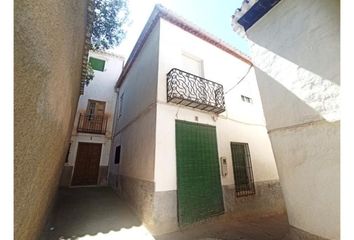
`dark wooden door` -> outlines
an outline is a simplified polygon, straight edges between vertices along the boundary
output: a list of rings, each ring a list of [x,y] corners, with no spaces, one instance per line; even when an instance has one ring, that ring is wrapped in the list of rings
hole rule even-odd
[[[99,167],[101,152],[102,144],[84,143],[80,142],[78,146],[76,161],[72,181],[72,185],[96,185],[98,179]]]

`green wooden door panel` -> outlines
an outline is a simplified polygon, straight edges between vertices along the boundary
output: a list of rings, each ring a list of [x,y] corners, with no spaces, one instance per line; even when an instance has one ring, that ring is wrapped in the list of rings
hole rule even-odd
[[[192,223],[224,212],[218,157],[216,135],[216,127],[182,121],[176,121],[176,146],[177,168],[178,207],[179,224],[184,225]]]

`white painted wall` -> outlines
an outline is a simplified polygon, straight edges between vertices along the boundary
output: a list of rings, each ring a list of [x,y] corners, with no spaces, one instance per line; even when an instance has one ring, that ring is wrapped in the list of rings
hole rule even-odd
[[[68,162],[65,164],[69,166],[74,166],[75,164],[77,153],[78,146],[79,142],[94,143],[101,143],[102,145],[100,164],[100,166],[108,166],[109,157],[110,153],[111,140],[108,138],[102,136],[90,134],[81,134],[80,132],[80,135],[74,136],[72,136],[71,140],[71,144],[68,157]]]
[[[157,23],[129,71],[122,85],[119,90],[119,95],[117,99],[116,116],[116,124],[110,159],[110,173],[115,175],[119,174],[139,179],[153,182],[154,178],[155,139],[156,95],[159,43],[159,23]],[[119,165],[114,164],[115,147],[121,144],[121,160]],[[124,94],[122,106],[120,105],[121,94]],[[120,107],[122,107],[122,115],[118,118]]]
[[[276,131],[270,134],[272,144],[277,165],[290,224],[298,228],[327,239],[340,239],[340,160],[340,156],[339,152],[340,146],[340,131],[339,122],[333,123],[322,122],[311,124],[305,127],[293,128],[282,131]]]
[[[253,61],[256,66],[256,73],[263,104],[267,125],[270,135],[286,204],[290,224],[296,227],[316,235],[330,239],[340,239],[340,208],[339,183],[340,175],[339,168],[340,164],[339,135],[340,122],[339,103],[340,73],[339,69],[340,59],[340,28],[340,0],[315,0],[311,1],[301,0],[295,1],[283,0],[246,32],[250,41]]]
[[[319,0],[309,1],[303,0],[295,1],[283,0],[246,32],[249,39],[254,64],[267,75],[275,80],[286,90],[292,93],[297,99],[290,100],[289,104],[294,104],[297,108],[290,108],[282,103],[284,98],[262,98],[268,128],[273,129],[272,125],[281,126],[288,126],[313,120],[325,119],[331,122],[339,120],[339,95],[340,73],[339,69],[340,59],[339,55],[340,49],[340,18],[339,14],[340,0]],[[299,103],[298,99],[311,109],[304,111],[304,107],[295,105]],[[280,117],[274,117],[273,111],[283,112]]]
[[[255,181],[262,181],[278,179],[277,171],[268,135],[266,131],[261,102],[253,68],[242,82],[225,96],[226,111],[218,116],[213,114],[191,109],[183,106],[166,103],[167,97],[166,92],[166,74],[173,68],[183,69],[183,53],[187,53],[203,61],[204,78],[223,84],[225,92],[233,87],[247,72],[249,65],[208,43],[161,19],[160,28],[159,67],[157,101],[155,167],[155,191],[176,190],[176,163],[175,140],[175,119],[202,123],[216,126],[219,157],[226,156],[228,164],[228,176],[222,178],[222,185],[234,184],[233,175],[230,142],[244,142],[249,144]],[[253,104],[246,103],[241,100],[241,94],[253,98]],[[198,122],[194,118],[198,116]]]
[[[77,113],[85,113],[87,107],[88,99],[92,99],[106,102],[105,113],[108,117],[106,137],[110,138],[112,135],[112,130],[113,118],[115,107],[117,94],[114,89],[115,84],[122,70],[124,59],[121,57],[119,57],[108,54],[96,52],[90,52],[88,57],[95,57],[106,61],[105,64],[105,69],[103,72],[99,71],[94,71],[95,75],[93,80],[85,88],[84,94],[80,96]],[[73,129],[73,135],[77,135],[76,130],[78,119],[79,114],[76,114],[75,125]]]
[[[80,96],[73,129],[72,131],[71,144],[69,152],[68,161],[65,165],[74,167],[76,159],[78,143],[81,142],[98,143],[102,143],[102,148],[100,166],[108,166],[112,133],[113,118],[115,107],[117,94],[114,89],[115,84],[122,70],[124,59],[121,57],[99,52],[90,52],[89,57],[94,57],[105,60],[105,69],[103,72],[99,71],[94,71],[95,73],[94,79],[85,88],[84,94]],[[105,109],[105,114],[108,115],[107,126],[105,135],[82,133],[77,133],[77,126],[80,113],[85,113],[87,107],[88,99],[98,100],[106,102]]]

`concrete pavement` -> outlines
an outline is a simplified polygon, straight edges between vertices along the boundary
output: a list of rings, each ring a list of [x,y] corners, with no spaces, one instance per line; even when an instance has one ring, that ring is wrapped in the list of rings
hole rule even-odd
[[[289,226],[285,215],[280,215],[261,218],[239,219],[235,219],[230,216],[224,216],[189,226],[177,232],[156,236],[152,236],[125,201],[120,198],[113,190],[108,187],[82,187],[78,188],[59,188],[57,201],[50,216],[50,218],[39,240],[104,240],[108,239],[129,240],[210,240],[214,239],[227,240],[282,240],[289,230]]]

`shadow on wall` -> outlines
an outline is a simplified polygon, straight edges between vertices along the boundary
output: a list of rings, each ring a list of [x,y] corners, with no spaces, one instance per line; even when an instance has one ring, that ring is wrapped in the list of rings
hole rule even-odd
[[[57,201],[46,227],[39,240],[52,240],[97,239],[103,240],[106,239],[142,239],[155,240],[152,236],[126,204],[108,187],[84,187],[80,188],[63,188],[59,189]]]
[[[310,106],[303,100],[290,91],[279,82],[273,79],[266,73],[256,67],[255,70],[257,77],[257,82],[259,87],[262,91],[261,99],[267,124],[267,129],[269,130],[296,125],[298,124],[321,120],[325,119],[317,111]]]
[[[300,121],[305,113],[309,118],[316,118],[317,115],[329,122],[334,122],[340,120],[339,111],[339,104],[340,86],[334,82],[312,72],[278,55],[263,47],[253,43],[252,48],[253,55],[256,56],[253,62],[256,68],[257,81],[261,92],[262,102],[266,115],[268,104],[272,105],[283,104],[284,102],[295,103],[296,110],[292,105],[286,107],[290,108],[294,114],[301,114]],[[280,111],[285,109],[284,108],[277,110],[273,107],[271,114],[284,114],[290,111]],[[296,106],[299,100],[306,105],[313,110],[312,112],[304,107]],[[273,102],[266,103],[271,99],[265,99],[265,95],[274,97]],[[262,80],[268,80],[269,84],[262,84]],[[274,89],[270,89],[269,85],[273,85]],[[270,122],[267,115],[267,124]],[[286,102],[283,98],[288,98]],[[289,92],[284,93],[285,89]],[[288,96],[293,94],[294,97]]]
[[[310,1],[303,0],[299,1],[281,1],[276,7],[271,10],[271,14],[265,16],[251,28],[247,32],[250,47],[253,52],[253,43],[272,52],[276,55],[288,60],[300,68],[306,67],[307,71],[311,72],[316,75],[329,80],[334,84],[340,85],[340,1],[324,0],[316,0]]]

